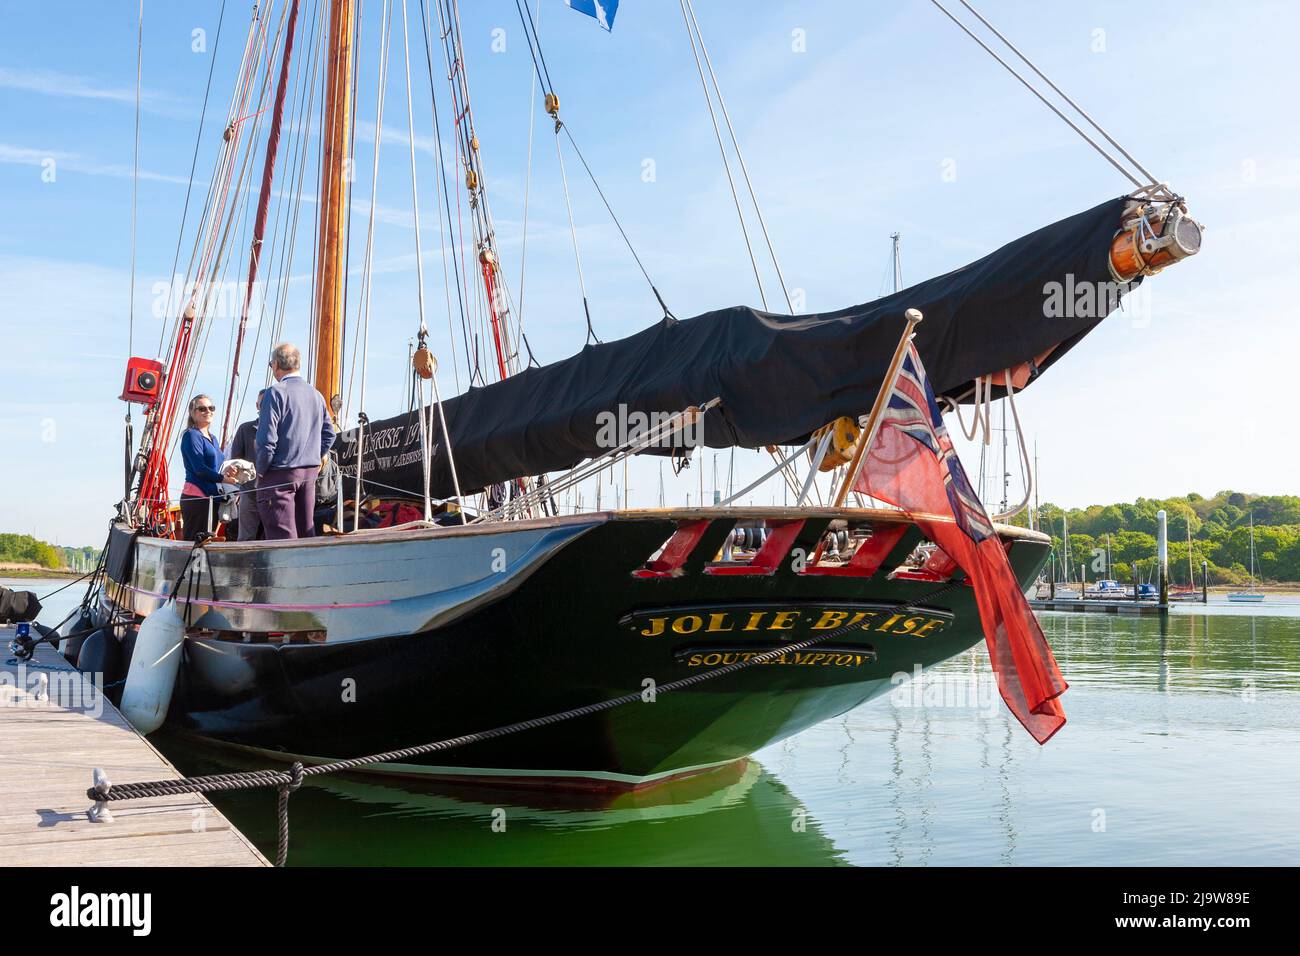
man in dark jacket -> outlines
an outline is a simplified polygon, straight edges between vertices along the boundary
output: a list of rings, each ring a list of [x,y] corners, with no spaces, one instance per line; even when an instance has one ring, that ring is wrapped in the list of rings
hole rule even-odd
[[[260,537],[261,525],[256,498],[256,478],[240,484],[238,499],[238,541],[256,540]],[[256,455],[256,434],[259,422],[256,418],[238,425],[227,454],[227,459],[240,459],[255,463]],[[258,391],[255,401],[255,406],[259,413],[266,389]]]
[[[333,444],[336,434],[324,399],[299,373],[301,358],[298,348],[289,342],[275,346],[269,363],[277,383],[266,391],[260,409],[256,438],[257,504],[263,529],[268,540],[292,539],[313,536],[316,479],[323,459]]]

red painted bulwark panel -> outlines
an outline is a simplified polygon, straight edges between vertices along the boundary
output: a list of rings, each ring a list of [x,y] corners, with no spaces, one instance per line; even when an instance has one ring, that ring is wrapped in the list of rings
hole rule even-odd
[[[699,520],[686,520],[679,522],[677,530],[668,541],[659,557],[646,563],[645,567],[634,572],[635,577],[657,577],[677,574],[699,543],[710,523],[708,519]]]

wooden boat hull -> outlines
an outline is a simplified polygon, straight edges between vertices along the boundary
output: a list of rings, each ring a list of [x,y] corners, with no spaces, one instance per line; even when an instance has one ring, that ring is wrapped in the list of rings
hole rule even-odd
[[[454,737],[641,691],[642,702],[378,769],[389,773],[506,778],[516,783],[601,788],[636,787],[716,768],[888,692],[913,673],[962,652],[983,638],[970,587],[889,575],[922,538],[904,519],[879,513],[765,514],[770,527],[786,529],[766,555],[784,551],[769,571],[761,553],[752,563],[712,561],[740,513],[695,511],[603,514],[459,529],[339,537],[292,545],[209,545],[201,573],[185,572],[178,589],[192,622],[168,719],[169,726],[217,742],[281,756],[323,760],[364,755]],[[111,582],[104,599],[143,616],[157,606],[190,553],[187,544],[139,538],[129,579]],[[844,517],[894,535],[877,568],[800,569],[799,556],[810,554],[831,519]],[[667,682],[814,636],[851,621],[856,627],[845,637],[673,693],[656,693]],[[1012,565],[1026,587],[1041,570],[1050,546],[1042,535],[1005,528]]]

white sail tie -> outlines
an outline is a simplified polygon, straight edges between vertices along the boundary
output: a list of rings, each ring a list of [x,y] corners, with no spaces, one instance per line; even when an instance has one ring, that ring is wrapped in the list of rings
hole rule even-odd
[[[974,417],[971,426],[968,430],[963,419],[960,404],[944,396],[939,400],[955,412],[961,432],[968,441],[976,441],[982,425],[983,436],[982,440],[985,445],[991,444],[991,431],[990,422],[991,408],[992,374],[984,376],[977,376],[974,381],[974,391],[973,395]]]

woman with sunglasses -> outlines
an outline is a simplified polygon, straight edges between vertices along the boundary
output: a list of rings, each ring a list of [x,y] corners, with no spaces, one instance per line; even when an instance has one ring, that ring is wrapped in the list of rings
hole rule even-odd
[[[188,410],[189,426],[180,439],[185,471],[185,483],[183,487],[180,502],[184,539],[194,541],[198,534],[209,530],[209,516],[211,507],[212,530],[216,529],[218,501],[214,499],[220,495],[219,483],[229,480],[223,469],[225,458],[216,438],[211,434],[216,408],[209,396],[200,394],[191,399]]]

